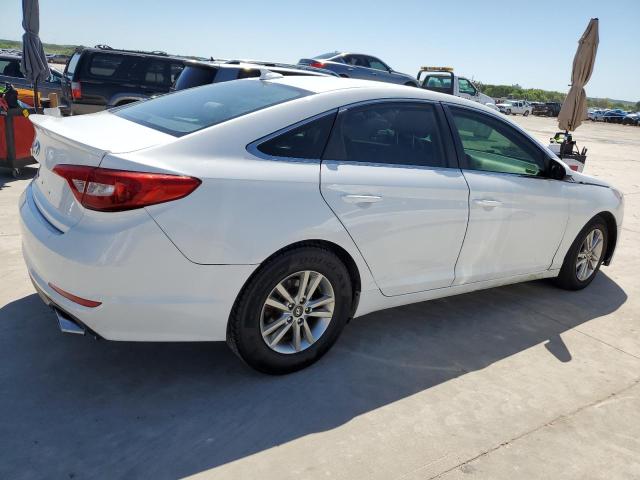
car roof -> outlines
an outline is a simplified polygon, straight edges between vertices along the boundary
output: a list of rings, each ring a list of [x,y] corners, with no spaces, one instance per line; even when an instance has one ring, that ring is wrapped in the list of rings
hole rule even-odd
[[[183,62],[187,61],[189,59],[182,57],[165,53],[167,52],[155,51],[141,51],[112,48],[107,46],[97,46],[95,47],[83,47],[78,49],[73,53],[78,53],[82,54],[86,52],[97,52],[101,53],[122,55],[137,56],[152,57],[157,58],[179,60]]]
[[[391,98],[425,100],[444,102],[477,108],[494,113],[493,110],[479,103],[459,97],[420,88],[375,81],[335,77],[289,76],[265,81],[292,86],[318,94],[328,93],[334,91],[349,89],[363,89],[369,91],[371,99],[387,99]]]

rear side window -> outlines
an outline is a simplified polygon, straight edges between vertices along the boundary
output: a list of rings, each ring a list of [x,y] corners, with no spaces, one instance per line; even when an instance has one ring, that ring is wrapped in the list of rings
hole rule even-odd
[[[124,60],[124,55],[104,54],[97,53],[92,56],[89,67],[89,72],[92,76],[101,77],[113,77]]]
[[[299,98],[311,94],[308,91],[285,85],[257,80],[216,83],[199,88],[189,89],[141,102],[134,103],[111,111],[115,115],[160,131],[179,137],[267,107]]]
[[[202,67],[190,65],[187,65],[177,79],[175,86],[175,90],[182,90],[199,86],[213,83],[215,79],[218,69],[216,68]]]
[[[332,133],[323,158],[329,160],[406,165],[414,165],[438,167],[447,167],[435,109],[433,105],[425,103],[388,103],[384,102],[358,107],[350,108],[340,114]]]
[[[335,116],[335,112],[333,112],[311,121],[307,122],[300,126],[292,129],[261,144],[257,147],[259,151],[268,155],[279,157],[307,159],[320,159],[332,128]]]

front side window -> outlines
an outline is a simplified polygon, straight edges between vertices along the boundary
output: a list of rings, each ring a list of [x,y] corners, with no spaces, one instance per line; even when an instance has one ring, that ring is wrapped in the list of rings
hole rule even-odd
[[[372,57],[369,57],[369,66],[370,68],[382,71],[388,71],[387,67],[379,60]]]
[[[223,82],[186,90],[144,101],[131,104],[111,111],[115,115],[160,131],[179,137],[229,120],[252,112],[308,95],[308,91],[290,86],[255,80]]]
[[[257,149],[266,154],[277,157],[297,158],[306,159],[320,159],[328,139],[335,117],[335,112],[308,122],[300,126],[275,137],[259,145]]]
[[[475,96],[477,92],[476,89],[471,82],[464,78],[460,78],[458,79],[459,91],[460,93],[467,94],[473,96]]]
[[[440,167],[447,167],[443,149],[435,109],[432,104],[403,102],[397,103],[385,102],[350,108],[340,114],[332,133],[323,158],[329,160],[406,165],[414,165]]]
[[[543,154],[533,144],[514,128],[502,121],[489,115],[475,111],[454,107],[450,107],[456,128],[463,147],[468,168],[475,170],[536,176],[542,175],[544,168]]]

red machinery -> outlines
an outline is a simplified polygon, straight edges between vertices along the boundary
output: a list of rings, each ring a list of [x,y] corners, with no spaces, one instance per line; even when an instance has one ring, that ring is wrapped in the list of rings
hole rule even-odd
[[[31,113],[36,113],[34,108],[24,108],[17,99],[17,92],[8,85],[4,93],[0,97],[0,168],[9,168],[14,177],[20,177],[22,167],[36,163],[31,154],[31,148],[35,135],[34,127],[28,117]]]

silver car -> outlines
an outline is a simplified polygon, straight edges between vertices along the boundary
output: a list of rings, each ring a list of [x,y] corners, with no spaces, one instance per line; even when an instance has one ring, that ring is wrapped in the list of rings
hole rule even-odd
[[[378,81],[404,85],[418,87],[417,79],[409,75],[395,71],[385,63],[379,59],[373,56],[364,54],[332,52],[311,58],[304,58],[299,60],[298,65],[306,65],[333,71],[342,77]]]

